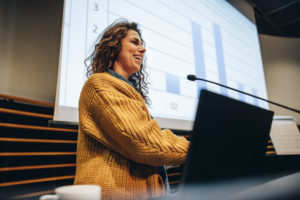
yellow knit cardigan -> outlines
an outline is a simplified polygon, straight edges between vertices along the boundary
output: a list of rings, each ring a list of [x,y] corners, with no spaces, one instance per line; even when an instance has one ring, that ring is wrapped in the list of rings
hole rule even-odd
[[[81,92],[79,103],[79,128],[77,148],[76,169],[75,184],[94,184],[102,186],[102,199],[147,199],[164,195],[164,189],[163,182],[157,170],[157,166],[168,165],[176,165],[184,162],[189,146],[189,142],[183,137],[177,136],[167,129],[161,130],[157,122],[152,119],[140,94],[129,84],[105,72],[92,75],[86,82]]]

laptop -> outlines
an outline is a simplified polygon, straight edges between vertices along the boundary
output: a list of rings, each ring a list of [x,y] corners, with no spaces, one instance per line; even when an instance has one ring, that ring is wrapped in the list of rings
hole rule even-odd
[[[193,184],[203,184],[234,179],[259,175],[262,169],[273,116],[273,112],[241,101],[206,90],[202,90],[200,96],[192,134],[191,142],[181,181],[181,186]]]

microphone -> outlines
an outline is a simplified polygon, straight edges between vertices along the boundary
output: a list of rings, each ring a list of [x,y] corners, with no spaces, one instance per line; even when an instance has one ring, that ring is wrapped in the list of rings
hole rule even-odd
[[[198,77],[194,75],[189,74],[187,77],[188,80],[193,81],[198,80],[203,81],[217,85],[234,91],[250,96],[261,100],[275,105],[289,110],[293,111],[297,113],[300,113],[300,111],[296,109],[280,104],[263,98],[256,96],[246,92],[244,92],[240,90],[234,89],[236,88],[229,87],[225,85],[215,82],[201,78]]]

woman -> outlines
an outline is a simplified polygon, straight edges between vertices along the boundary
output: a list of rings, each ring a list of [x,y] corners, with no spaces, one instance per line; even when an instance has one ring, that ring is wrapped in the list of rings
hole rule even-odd
[[[91,62],[88,71],[89,78],[82,89],[79,102],[79,128],[77,148],[77,160],[75,184],[96,184],[101,186],[103,199],[146,199],[161,196],[165,193],[162,179],[158,172],[157,167],[165,165],[176,165],[184,162],[188,150],[189,142],[183,137],[176,136],[169,129],[161,130],[157,122],[152,119],[145,104],[149,102],[147,95],[147,85],[144,79],[144,71],[143,59],[146,50],[137,24],[124,21],[120,21],[109,26],[104,32],[92,55],[89,57]]]

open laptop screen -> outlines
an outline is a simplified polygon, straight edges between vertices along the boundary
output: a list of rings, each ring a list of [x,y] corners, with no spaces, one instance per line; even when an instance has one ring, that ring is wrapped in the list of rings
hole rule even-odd
[[[202,89],[200,97],[193,129],[193,134],[191,143],[182,178],[182,184],[207,182],[221,180],[226,180],[246,176],[254,175],[258,174],[263,165],[268,136],[270,131],[273,116],[273,112],[224,96]]]

